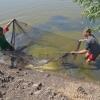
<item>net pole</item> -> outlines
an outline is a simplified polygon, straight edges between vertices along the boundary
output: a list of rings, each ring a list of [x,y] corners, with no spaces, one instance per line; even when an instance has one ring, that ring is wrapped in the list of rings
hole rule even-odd
[[[15,26],[16,20],[15,18],[12,22],[13,26],[12,27],[12,35],[11,40],[11,44],[14,48],[15,50]],[[12,68],[16,67],[15,62],[16,58],[15,57],[14,52],[12,52],[11,62],[11,66]]]

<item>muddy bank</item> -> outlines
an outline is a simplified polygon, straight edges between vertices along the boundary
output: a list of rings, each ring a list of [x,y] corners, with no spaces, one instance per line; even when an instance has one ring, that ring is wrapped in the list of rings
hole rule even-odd
[[[9,67],[1,63],[0,68],[0,100],[100,100],[100,84],[99,82],[85,81],[72,78],[68,77],[69,76],[63,77],[59,75],[54,75],[53,73],[34,71],[27,69],[21,68],[13,69],[7,68]]]

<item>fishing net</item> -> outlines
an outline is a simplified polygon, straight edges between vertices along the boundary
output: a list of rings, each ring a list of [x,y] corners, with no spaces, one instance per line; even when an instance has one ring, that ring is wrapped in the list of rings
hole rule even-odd
[[[67,69],[67,74],[75,76],[75,75],[79,76],[84,73],[88,75],[91,73],[84,69],[84,66],[88,68],[91,68],[91,66],[84,65],[85,59],[84,60],[84,55],[73,55],[69,53],[70,51],[79,50],[78,46],[78,42],[75,37],[75,40],[74,38],[75,36],[79,38],[79,34],[73,32],[73,34],[69,32],[62,35],[62,33],[55,33],[51,31],[43,30],[38,27],[34,27],[23,22],[16,20],[14,20],[9,23],[6,23],[9,29],[9,31],[5,33],[6,39],[11,43],[13,33],[14,35],[13,41],[15,49],[14,53],[8,51],[6,55],[10,56],[10,59],[6,58],[4,61],[5,64],[5,60],[7,64],[10,63],[6,60],[11,60],[11,57],[14,56],[16,57],[14,58],[19,58],[15,61],[15,65],[17,62],[18,68],[20,65],[21,69],[23,66],[29,68],[33,69],[35,68],[38,70],[51,70],[55,71],[59,70],[66,73],[66,70],[64,69]],[[100,65],[100,61],[99,58],[95,66],[97,66],[98,69]],[[81,43],[80,49],[85,48],[84,47],[84,42],[82,45]],[[16,53],[17,49],[21,51]],[[2,56],[0,62],[1,64],[2,60]],[[9,54],[11,53],[11,55]],[[30,56],[31,55],[33,56]],[[11,63],[10,64],[11,66]]]
[[[5,36],[6,36],[6,37],[10,44],[11,42],[13,33],[14,34],[15,34],[14,38],[15,36],[15,40],[13,40],[15,43],[15,45],[14,45],[16,49],[17,49],[26,45],[27,45],[27,46],[31,43],[35,44],[33,43],[36,42],[41,36],[40,31],[39,33],[38,29],[34,28],[31,26],[25,23],[15,20],[11,23],[10,22],[9,28],[9,32],[7,32]]]
[[[21,48],[26,47],[25,49],[21,49],[27,54],[29,54],[33,56],[38,58],[39,59],[49,59],[54,60],[62,56],[64,53],[69,52],[73,50],[76,50],[77,44],[78,41],[67,37],[67,34],[66,36],[60,35],[56,33],[51,32],[39,29],[38,27],[32,27],[32,26],[20,21],[14,19],[14,20],[9,23],[8,26],[9,30],[5,35],[7,39],[9,42],[9,43],[13,42],[14,44],[15,49],[17,50]],[[68,55],[65,60],[64,62],[68,61],[69,63],[74,61],[73,56],[74,55]],[[15,34],[14,35],[14,36],[11,35]],[[12,38],[13,36],[13,40]],[[38,61],[37,63],[39,63]],[[25,50],[26,49],[28,50]]]
[[[24,45],[31,46],[28,44],[31,44],[29,43],[42,46],[41,49],[43,46],[48,48],[44,48],[47,49],[54,48],[58,49],[57,51],[61,50],[64,51],[69,51],[74,49],[76,45],[75,44],[76,40],[70,39],[61,35],[59,35],[55,33],[50,32],[43,30],[40,29],[36,27],[32,27],[32,26],[20,21],[16,20],[15,20],[11,22],[10,22],[9,26],[8,24],[9,30],[5,35],[7,39],[9,42],[10,43],[11,43],[12,35],[15,34],[15,45],[14,45],[17,50],[19,47],[23,47]]]

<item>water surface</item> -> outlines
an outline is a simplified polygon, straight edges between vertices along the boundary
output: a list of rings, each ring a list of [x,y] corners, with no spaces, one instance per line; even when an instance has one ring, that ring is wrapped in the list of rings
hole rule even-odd
[[[56,43],[56,49],[56,51],[59,47],[60,49],[65,47],[65,45],[69,45],[65,42],[67,41],[63,42],[64,39],[66,40],[65,38],[61,37],[61,40],[59,37],[61,36],[59,35],[64,36],[72,39],[79,40],[77,39],[81,38],[81,32],[84,28],[85,27],[91,24],[89,21],[81,15],[82,9],[76,4],[71,0],[0,0],[0,23],[1,25],[5,24],[8,20],[15,18],[19,20],[23,21],[31,25],[37,29],[35,34],[49,32],[49,34],[54,33],[56,33],[57,40],[58,41],[62,40],[62,42]],[[73,66],[66,67],[67,72],[71,74],[72,75],[77,77],[81,75],[85,76],[90,76],[95,77],[95,79],[100,80],[99,74],[100,76],[100,69],[98,64],[94,69],[84,69],[76,67],[71,67]],[[51,49],[49,50],[54,50],[54,48],[52,49],[49,44],[47,48]],[[54,38],[48,38],[48,40],[56,39],[56,38],[52,37]],[[49,42],[54,44],[54,42],[55,41],[51,41]],[[95,35],[98,36],[98,39],[100,35],[98,34]],[[98,63],[96,64],[100,63],[98,59]],[[39,46],[35,46],[36,48]],[[81,68],[81,64],[80,62],[80,66]],[[53,45],[53,46],[54,47],[55,45]],[[62,44],[62,48],[61,46]]]

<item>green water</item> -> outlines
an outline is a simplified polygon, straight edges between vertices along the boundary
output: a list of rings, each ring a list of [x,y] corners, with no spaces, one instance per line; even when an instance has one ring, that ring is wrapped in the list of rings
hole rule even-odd
[[[80,9],[80,7],[71,0],[0,0],[0,25],[3,25],[11,19],[15,18],[19,20],[27,23],[39,29],[36,34],[40,33],[44,33],[46,34],[42,36],[41,40],[38,41],[38,44],[35,44],[31,50],[30,52],[34,54],[36,55],[34,56],[60,56],[55,54],[57,54],[68,51],[75,50],[76,44],[76,40],[77,40],[82,37],[81,32],[86,26],[87,26],[91,23],[81,16],[82,9]],[[100,69],[99,65],[95,66],[95,68],[92,68],[92,66],[87,66],[90,68],[83,68],[83,65],[84,57],[82,58],[78,57],[77,61],[74,62],[78,64],[78,67],[69,66],[67,65],[61,68],[62,70],[60,71],[64,72],[63,71],[68,73],[73,76],[82,78],[87,77],[95,79],[100,80],[100,76],[99,78],[100,73]],[[99,39],[99,36],[100,35],[96,34],[98,37]],[[100,63],[100,62],[98,59],[98,63]],[[70,61],[71,62],[74,60]]]

